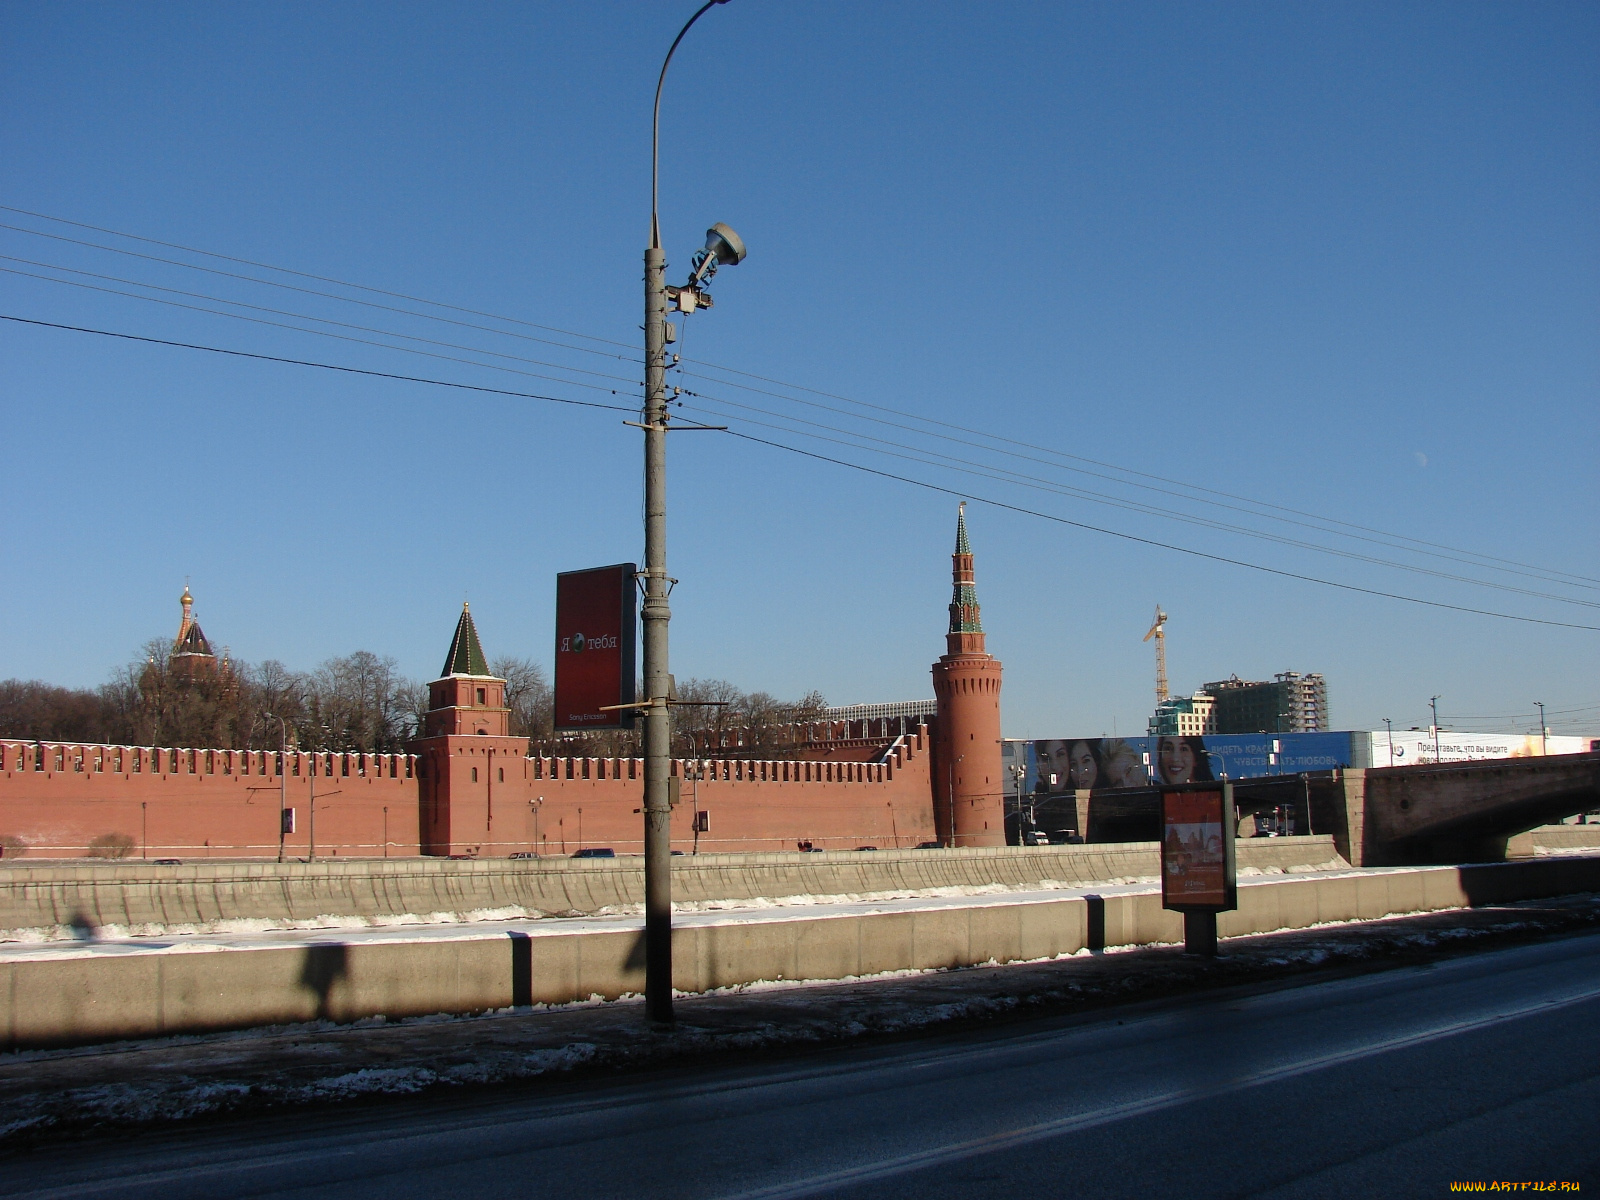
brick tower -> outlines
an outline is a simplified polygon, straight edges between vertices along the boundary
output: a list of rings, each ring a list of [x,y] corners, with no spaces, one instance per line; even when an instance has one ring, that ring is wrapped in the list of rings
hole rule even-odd
[[[963,503],[959,508],[953,567],[953,588],[946,653],[931,667],[937,702],[933,772],[936,828],[944,844],[961,847],[1005,845],[1000,716],[1001,663],[986,652],[975,585],[972,553],[965,524]]]
[[[505,704],[505,680],[490,673],[468,605],[464,604],[440,678],[429,684],[430,705],[424,716],[422,736],[407,746],[420,760],[420,842],[424,854],[499,856],[519,847],[528,738],[509,736],[509,710]],[[500,832],[496,831],[496,798],[500,799]]]

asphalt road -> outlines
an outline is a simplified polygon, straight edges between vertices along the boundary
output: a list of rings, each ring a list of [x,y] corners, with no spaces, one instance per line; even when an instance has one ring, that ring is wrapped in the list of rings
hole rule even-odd
[[[15,1196],[216,1197],[220,1196],[609,1198],[962,1197],[1428,1196],[1449,1194],[1452,1181],[1510,1181],[1600,1188],[1600,935],[1585,935],[1374,974],[1175,1001],[1077,1018],[714,1070],[666,1072],[616,1083],[498,1092],[234,1121],[35,1150],[0,1162],[0,1194]]]

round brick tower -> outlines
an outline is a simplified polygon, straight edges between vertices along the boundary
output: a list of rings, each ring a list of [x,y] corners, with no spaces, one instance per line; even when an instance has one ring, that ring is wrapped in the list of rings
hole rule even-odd
[[[933,766],[936,827],[942,842],[953,847],[1005,845],[1000,718],[1001,663],[986,652],[975,586],[972,555],[964,519],[964,502],[959,509],[953,568],[953,589],[946,653],[931,667],[937,703]]]

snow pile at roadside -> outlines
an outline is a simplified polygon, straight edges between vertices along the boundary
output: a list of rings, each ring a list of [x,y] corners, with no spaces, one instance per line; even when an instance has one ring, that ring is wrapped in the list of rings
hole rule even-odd
[[[540,920],[550,915],[541,910],[515,905],[495,908],[445,912],[385,914],[374,916],[324,914],[306,918],[222,918],[200,922],[108,924],[92,928],[81,925],[56,925],[47,927],[0,930],[0,941],[34,944],[102,938],[115,939],[214,934],[243,934],[286,931],[344,930],[482,923],[515,920]]]
[[[288,931],[352,930],[553,919],[568,917],[642,917],[643,904],[606,905],[584,913],[554,913],[518,905],[453,912],[405,913],[373,916],[347,915],[321,915],[305,918],[222,918],[201,922],[109,924],[91,929],[76,924],[0,931],[0,940],[28,944],[89,940],[93,938],[120,939],[212,934],[243,934]],[[1026,884],[959,885],[826,894],[795,894],[773,897],[674,902],[674,911],[684,913],[754,911],[918,899],[956,898],[1047,891],[1079,890],[1160,882],[1158,875],[1120,877],[1089,883],[1048,879]]]
[[[1259,867],[1248,866],[1236,868],[1236,874],[1241,877],[1250,876],[1272,876],[1292,874],[1326,873],[1351,870],[1350,864],[1340,858],[1336,857],[1320,864],[1295,864],[1284,867],[1275,866]]]

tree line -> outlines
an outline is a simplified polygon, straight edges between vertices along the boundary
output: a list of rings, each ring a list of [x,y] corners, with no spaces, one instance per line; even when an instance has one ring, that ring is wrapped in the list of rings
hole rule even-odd
[[[0,738],[30,741],[103,743],[178,748],[271,749],[283,742],[292,750],[402,753],[406,742],[419,734],[428,705],[427,685],[401,674],[396,659],[363,650],[329,659],[310,672],[296,672],[274,659],[255,664],[232,661],[195,677],[171,670],[169,640],[157,638],[99,688],[69,688],[38,681],[0,680]],[[816,691],[795,702],[781,701],[764,692],[745,692],[727,681],[691,679],[677,686],[674,753],[692,755],[697,735],[740,728],[758,731],[735,754],[742,757],[782,757],[793,751],[787,725],[820,719],[826,702]],[[505,680],[511,735],[530,738],[530,754],[633,757],[641,752],[640,730],[554,732],[552,690],[542,665],[524,657],[502,656],[490,662],[491,673]]]

